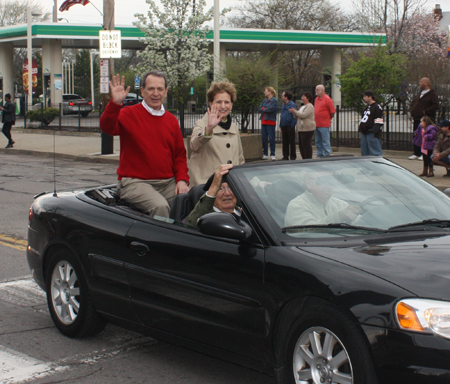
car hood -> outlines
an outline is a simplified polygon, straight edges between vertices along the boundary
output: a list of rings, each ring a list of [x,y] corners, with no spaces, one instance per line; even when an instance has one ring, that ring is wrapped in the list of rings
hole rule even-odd
[[[302,251],[316,254],[359,269],[388,281],[409,291],[414,295],[421,297],[450,300],[450,235],[444,235],[440,237],[423,237],[419,240],[411,241],[394,242],[370,241],[366,240],[366,244],[350,247],[299,247]]]

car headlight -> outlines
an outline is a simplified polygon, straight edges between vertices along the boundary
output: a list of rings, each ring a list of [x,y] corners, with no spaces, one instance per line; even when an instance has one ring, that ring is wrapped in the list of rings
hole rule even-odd
[[[433,333],[450,339],[450,302],[412,298],[410,299],[404,299],[398,302],[396,306],[396,318],[401,329],[429,333]]]

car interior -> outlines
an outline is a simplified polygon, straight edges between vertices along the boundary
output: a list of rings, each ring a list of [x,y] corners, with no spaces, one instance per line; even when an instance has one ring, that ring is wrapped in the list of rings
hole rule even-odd
[[[193,209],[205,191],[203,190],[204,184],[200,184],[192,188],[191,188],[189,192],[177,195],[173,199],[169,218],[180,223],[186,223],[186,218]],[[86,192],[87,196],[109,206],[118,206],[124,209],[142,213],[142,212],[131,204],[126,202],[118,197],[115,190],[115,185],[102,188],[96,188]]]

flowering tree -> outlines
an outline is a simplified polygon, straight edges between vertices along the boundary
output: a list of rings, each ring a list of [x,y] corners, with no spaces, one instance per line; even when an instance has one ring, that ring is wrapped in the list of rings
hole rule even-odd
[[[183,102],[183,90],[197,77],[205,74],[212,64],[212,54],[208,53],[209,42],[206,38],[210,28],[203,25],[212,19],[213,15],[212,8],[204,14],[203,10],[206,4],[205,0],[161,0],[162,11],[153,0],[145,0],[149,5],[148,18],[141,14],[136,14],[138,21],[133,23],[147,35],[141,39],[146,45],[145,49],[137,54],[142,58],[142,62],[137,65],[137,69],[141,74],[150,70],[160,70],[166,74],[169,88],[174,90],[178,102]]]
[[[436,58],[442,58],[446,56],[447,40],[447,34],[440,30],[440,25],[439,20],[435,15],[430,13],[418,12],[405,22],[401,40],[397,42],[397,50],[405,53],[411,57],[417,56],[419,54],[427,56],[432,56]],[[394,40],[395,36],[395,30],[388,28],[387,33],[388,40]]]

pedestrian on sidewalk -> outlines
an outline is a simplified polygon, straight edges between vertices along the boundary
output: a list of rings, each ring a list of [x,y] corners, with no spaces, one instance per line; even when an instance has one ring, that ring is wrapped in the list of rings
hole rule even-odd
[[[436,121],[436,113],[439,108],[439,101],[437,93],[431,89],[431,82],[429,78],[424,77],[420,81],[419,85],[420,89],[420,93],[415,96],[412,102],[410,112],[411,116],[413,120],[413,132],[419,127],[422,116],[428,116],[432,121]],[[421,159],[422,154],[420,146],[414,145],[414,154],[409,157],[410,160]]]
[[[431,157],[433,165],[437,165],[442,166],[446,168],[446,173],[443,177],[450,177],[450,158],[449,160],[450,152],[450,121],[444,120],[437,126],[440,127],[440,131],[438,134],[438,138]]]
[[[433,164],[431,158],[432,153],[436,143],[436,134],[438,129],[433,122],[428,116],[423,116],[421,122],[418,128],[415,132],[415,137],[413,143],[421,147],[421,151],[423,158],[423,172],[418,176],[434,177]]]
[[[280,119],[280,128],[282,135],[282,148],[283,156],[282,160],[296,160],[295,133],[295,128],[297,121],[294,115],[289,111],[296,110],[296,105],[292,100],[293,96],[292,91],[287,90],[282,93],[282,98],[283,104],[281,108]]]
[[[2,132],[8,140],[8,145],[4,148],[13,148],[14,141],[12,138],[11,131],[12,127],[15,123],[16,118],[15,111],[15,105],[11,101],[11,96],[9,93],[5,95],[5,103],[3,107],[0,107],[0,111],[2,111],[2,121],[3,125]]]
[[[266,87],[264,93],[265,97],[266,97],[260,105],[257,111],[262,115],[260,116],[261,122],[261,130],[263,145],[263,154],[262,159],[268,159],[268,145],[270,140],[270,154],[271,160],[276,160],[275,153],[276,144],[275,141],[275,133],[276,121],[278,106],[278,102],[276,98],[276,90],[272,87]]]
[[[329,96],[325,94],[325,89],[324,85],[320,84],[316,86],[315,92],[317,97],[314,102],[316,130],[315,133],[315,143],[317,150],[317,157],[322,158],[331,155],[331,140],[330,135],[331,121],[335,114],[336,113],[333,101]]]
[[[359,125],[358,131],[361,133],[361,156],[382,156],[382,148],[381,137],[382,133],[381,129],[383,125],[383,111],[381,106],[375,101],[375,95],[373,91],[364,92],[363,100],[367,105],[366,109],[363,111],[363,115]]]
[[[290,109],[289,112],[291,112],[297,120],[297,126],[299,143],[299,147],[300,153],[303,159],[312,159],[313,152],[311,143],[316,127],[314,112],[314,106],[312,103],[313,95],[309,92],[304,92],[301,98],[304,105],[300,107],[298,111],[294,109]]]

